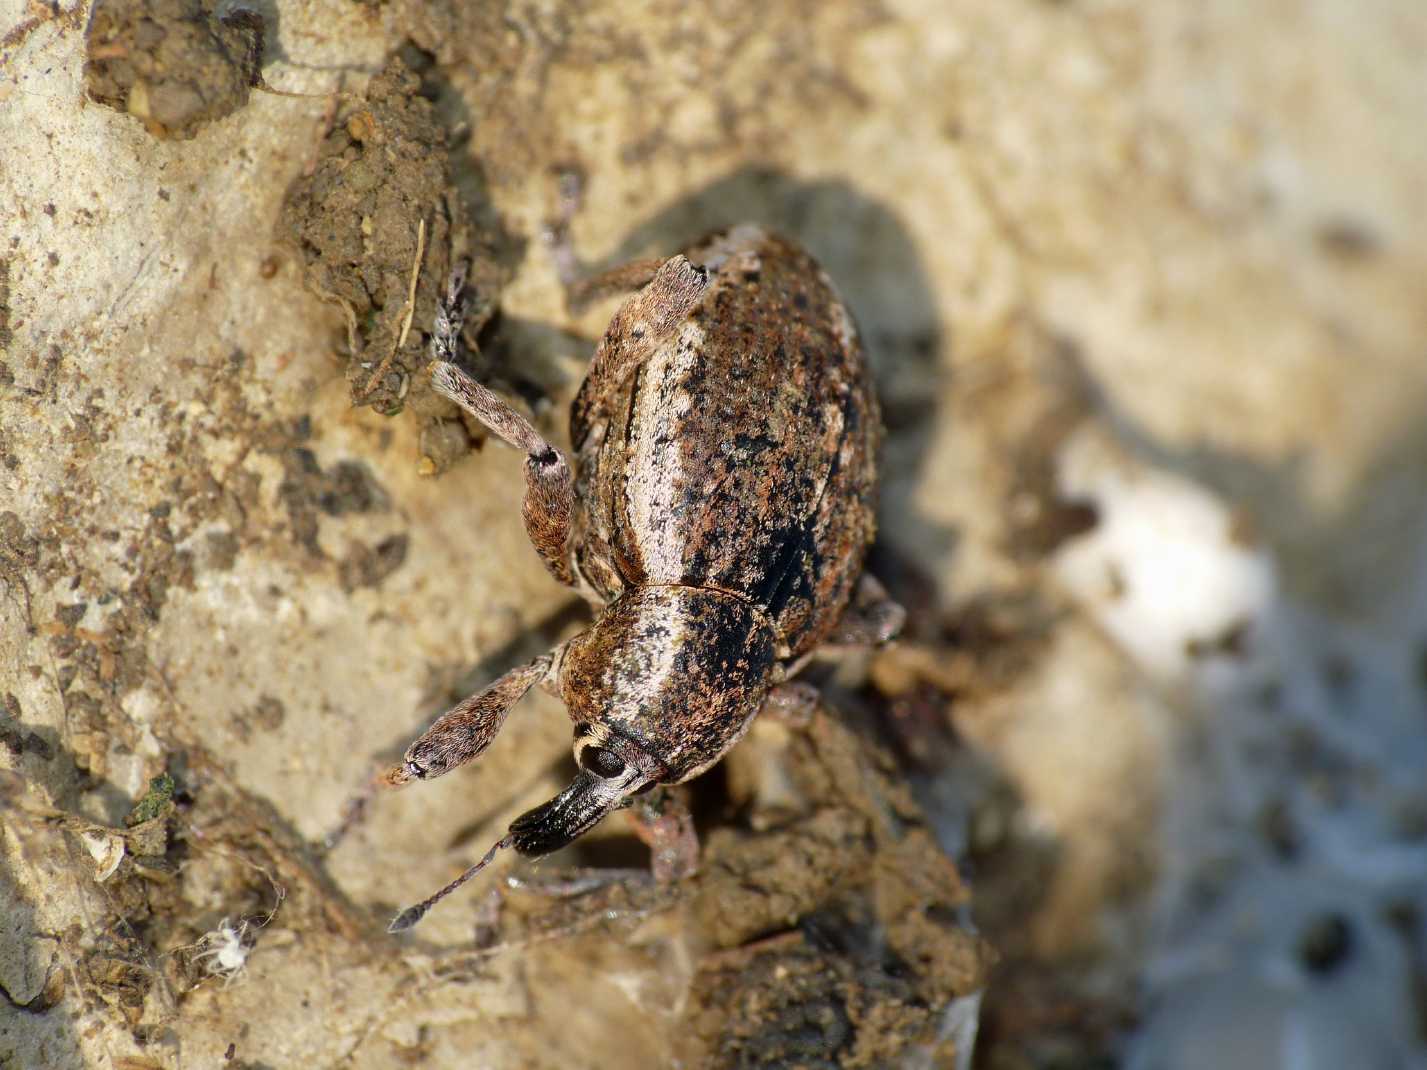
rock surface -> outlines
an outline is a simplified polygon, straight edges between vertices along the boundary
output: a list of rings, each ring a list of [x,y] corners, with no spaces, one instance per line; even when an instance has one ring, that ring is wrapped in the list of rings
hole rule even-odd
[[[568,313],[552,234],[567,233],[584,269],[674,250],[715,225],[763,219],[809,246],[860,317],[889,423],[879,571],[913,610],[908,643],[838,672],[828,702],[860,727],[839,750],[887,776],[874,735],[895,749],[913,843],[933,833],[971,869],[971,908],[1004,961],[988,992],[982,1039],[992,1066],[1104,1054],[1118,1031],[1140,1025],[1148,1065],[1184,1065],[1205,1025],[1187,991],[1214,970],[1162,935],[1187,903],[1271,902],[1329,866],[1338,910],[1370,950],[1304,997],[1273,993],[1258,1024],[1310,1007],[1407,1051],[1422,968],[1422,797],[1398,770],[1421,754],[1427,616],[1427,304],[1425,21],[1415,1],[1180,5],[893,2],[492,4],[263,4],[263,81],[294,96],[224,89],[224,107],[127,116],[86,102],[102,12],[6,1],[0,52],[0,499],[0,1058],[24,1066],[329,1065],[663,1066],[677,1050],[714,1066],[875,1065],[913,1049],[946,1065],[928,1011],[978,986],[990,956],[962,930],[961,878],[933,851],[902,861],[860,802],[836,795],[776,730],[759,730],[699,795],[711,866],[672,900],[632,886],[557,907],[521,896],[494,914],[480,886],[436,912],[407,944],[383,935],[384,917],[453,876],[516,814],[553,793],[568,755],[568,721],[549,698],[530,697],[477,768],[390,798],[334,853],[315,850],[352,790],[453,698],[581,625],[524,541],[519,460],[415,396],[395,418],[351,402],[399,336],[420,215],[431,212],[411,331],[421,332],[458,230],[499,298],[478,338],[481,374],[515,391],[554,435],[609,305]],[[1186,490],[1183,516],[1224,516],[1222,545],[1264,554],[1250,626],[1188,613],[1173,659],[1125,640],[1161,618],[1119,585],[1163,577],[1121,557],[1155,541],[1135,481]],[[353,193],[342,240],[385,242],[380,265],[353,246],[342,270],[374,269],[346,311],[313,291],[314,212],[290,213],[337,169],[382,158],[370,88],[396,52],[422,83],[393,113],[420,123],[430,173],[374,218]],[[1270,924],[1248,942],[1211,910],[1196,932],[1244,978],[1302,935]],[[781,842],[817,866],[755,887],[747,910],[706,891]],[[629,839],[613,826],[574,861],[628,863]],[[378,408],[394,410],[421,349],[409,336]],[[870,943],[831,948],[813,937],[828,922]],[[1145,980],[1179,1018],[1134,1002]],[[838,871],[850,851],[876,872]],[[769,978],[804,986],[796,1006]],[[945,950],[907,965],[916,944]]]

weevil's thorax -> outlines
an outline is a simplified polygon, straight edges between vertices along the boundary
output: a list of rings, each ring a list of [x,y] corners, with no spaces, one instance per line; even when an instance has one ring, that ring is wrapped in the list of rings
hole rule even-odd
[[[775,636],[766,616],[749,602],[723,592],[683,586],[648,586],[629,591],[605,609],[592,626],[566,646],[559,671],[560,693],[575,724],[576,735],[604,747],[611,732],[631,741],[662,766],[656,780],[674,784],[703,772],[742,736],[765,698],[775,660]]]

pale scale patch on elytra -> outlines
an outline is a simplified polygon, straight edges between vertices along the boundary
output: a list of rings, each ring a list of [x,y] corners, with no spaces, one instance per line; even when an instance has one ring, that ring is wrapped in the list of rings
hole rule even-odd
[[[682,575],[682,533],[668,521],[674,516],[684,477],[676,430],[695,402],[686,389],[679,389],[666,405],[658,383],[684,383],[702,353],[706,332],[693,320],[684,322],[677,336],[661,346],[642,369],[642,385],[636,401],[636,413],[629,426],[649,431],[630,442],[632,454],[625,491],[632,530],[640,533],[639,544],[647,574],[657,580],[676,580]]]

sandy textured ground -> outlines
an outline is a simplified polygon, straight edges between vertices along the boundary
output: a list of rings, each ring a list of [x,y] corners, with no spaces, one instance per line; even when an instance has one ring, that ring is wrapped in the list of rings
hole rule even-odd
[[[883,767],[869,737],[880,734],[914,791],[891,812],[924,812],[971,887],[980,930],[1003,954],[982,1018],[986,1065],[1016,1067],[1116,1051],[1143,1066],[1190,1066],[1206,1034],[1273,1046],[1310,1018],[1365,1040],[1337,1064],[1411,1058],[1422,1012],[1427,732],[1427,215],[1427,19],[1413,0],[1176,4],[962,2],[263,4],[262,79],[288,97],[241,85],[243,33],[193,34],[224,87],[212,107],[172,79],[117,108],[85,98],[88,7],[0,0],[0,676],[4,818],[0,924],[0,1065],[110,1067],[356,1065],[671,1065],[888,1065],[891,1038],[919,1036],[914,1057],[948,1066],[971,1004],[957,1003],[938,1042],[930,1015],[981,984],[985,952],[963,929],[961,879],[928,848],[912,862],[867,801],[816,770]],[[761,218],[806,242],[847,295],[877,368],[889,429],[879,570],[914,612],[905,647],[841,672],[830,699],[863,733],[810,742],[759,729],[701,817],[728,838],[727,865],[676,897],[511,909],[494,926],[518,951],[473,951],[490,928],[479,889],[432,916],[415,944],[385,936],[381,919],[474,860],[500,827],[560,784],[569,728],[553,700],[532,696],[477,768],[389,799],[332,855],[314,850],[354,786],[457,694],[580,625],[526,543],[519,521],[520,457],[473,439],[409,374],[451,241],[476,258],[489,307],[481,360],[556,434],[608,305],[569,315],[548,235],[563,219],[585,267],[673,250],[716,225]],[[409,158],[361,93],[404,43],[450,152],[445,171],[415,177],[351,233],[386,305],[356,309],[313,275],[283,202],[345,150],[379,177]],[[779,815],[813,861],[860,843],[875,879],[770,878],[766,899],[790,894],[793,947],[716,948],[706,898],[760,850],[758,814]],[[895,943],[898,923],[931,917],[944,951],[900,979],[859,954],[811,943],[809,918]],[[431,238],[411,338],[394,360],[392,304],[424,219]],[[177,792],[131,830],[124,823],[164,772]],[[628,862],[627,837],[610,836],[578,861]],[[841,1038],[828,1052],[795,1047],[806,1032]],[[226,923],[243,952],[208,957]]]

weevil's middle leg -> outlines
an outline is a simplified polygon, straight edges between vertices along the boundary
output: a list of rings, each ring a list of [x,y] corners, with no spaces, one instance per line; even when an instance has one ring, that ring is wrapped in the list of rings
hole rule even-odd
[[[760,716],[767,716],[792,728],[803,729],[811,724],[821,702],[821,695],[816,687],[803,681],[789,680],[771,687],[760,710]]]
[[[437,392],[455,402],[508,444],[526,453],[526,491],[522,511],[527,534],[549,571],[563,584],[574,587],[575,580],[570,561],[570,534],[574,500],[571,470],[563,454],[542,437],[531,424],[495,393],[472,379],[453,363],[438,360],[432,367],[432,383]]]
[[[882,645],[900,634],[906,619],[906,610],[892,599],[881,583],[869,573],[863,573],[843,616],[823,643],[782,667],[780,680],[792,680],[813,660],[835,660],[852,652]]]
[[[469,377],[453,361],[460,348],[460,336],[466,312],[465,291],[467,264],[462,260],[453,270],[447,284],[447,291],[437,310],[430,344],[432,385],[439,393],[453,401],[508,444],[526,453],[526,492],[522,511],[527,533],[549,571],[564,585],[576,585],[570,561],[570,533],[574,499],[572,474],[564,456],[522,416],[496,394]]]

